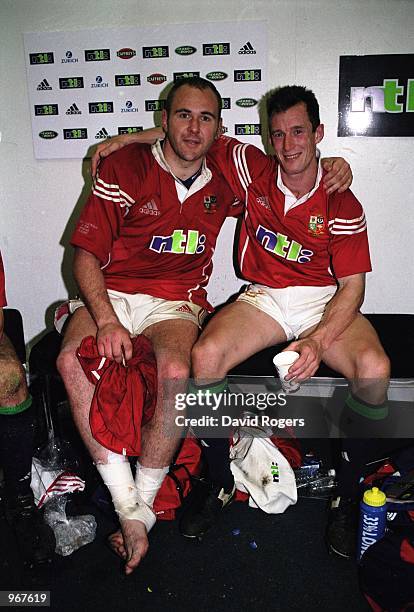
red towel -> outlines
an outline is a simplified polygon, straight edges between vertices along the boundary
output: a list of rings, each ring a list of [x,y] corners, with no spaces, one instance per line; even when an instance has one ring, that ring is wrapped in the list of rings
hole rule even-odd
[[[86,376],[96,387],[90,410],[90,425],[93,437],[104,447],[116,453],[133,456],[139,456],[141,452],[141,426],[150,420],[154,414],[157,398],[157,365],[151,342],[143,334],[132,339],[133,355],[125,366],[99,355],[95,339],[92,335],[84,338],[76,353]]]

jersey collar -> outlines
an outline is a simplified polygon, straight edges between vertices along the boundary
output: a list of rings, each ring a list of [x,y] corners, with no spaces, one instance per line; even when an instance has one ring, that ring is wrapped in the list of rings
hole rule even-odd
[[[318,188],[322,177],[322,168],[321,163],[320,152],[318,148],[316,152],[318,161],[318,165],[316,181],[314,186],[311,191],[304,195],[300,198],[296,200],[296,196],[284,185],[281,175],[280,164],[278,165],[277,180],[277,186],[284,195],[285,196],[284,209],[285,215],[288,211],[305,202],[313,195]]]
[[[200,174],[195,180],[188,190],[178,177],[173,172],[165,158],[162,148],[162,140],[158,140],[151,147],[153,156],[161,167],[164,170],[173,176],[176,184],[177,194],[181,202],[204,187],[212,179],[212,174],[207,166],[205,157],[203,160]]]

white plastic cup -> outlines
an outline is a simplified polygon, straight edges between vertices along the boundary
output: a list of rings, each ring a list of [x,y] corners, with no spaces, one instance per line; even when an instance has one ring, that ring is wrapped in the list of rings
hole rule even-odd
[[[285,377],[288,373],[288,371],[291,366],[300,356],[298,352],[294,351],[284,351],[274,355],[273,362],[277,370],[281,383],[283,391],[287,393],[291,393],[299,389],[300,385],[296,380],[292,380],[286,381]]]

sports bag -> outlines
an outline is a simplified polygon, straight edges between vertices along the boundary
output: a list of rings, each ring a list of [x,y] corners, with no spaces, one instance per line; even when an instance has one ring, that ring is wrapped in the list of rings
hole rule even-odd
[[[368,548],[362,557],[359,569],[360,585],[364,595],[374,612],[403,612],[414,609],[414,536],[401,533],[388,532],[383,538]]]
[[[174,520],[176,515],[176,511],[182,504],[185,498],[191,490],[195,481],[200,474],[202,466],[201,457],[201,449],[195,438],[187,436],[183,442],[175,462],[172,464],[154,501],[153,509],[158,520]]]

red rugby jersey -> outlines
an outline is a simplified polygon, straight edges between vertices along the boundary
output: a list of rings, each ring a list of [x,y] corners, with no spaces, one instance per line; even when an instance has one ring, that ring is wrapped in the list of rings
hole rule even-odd
[[[5,289],[5,280],[3,264],[1,254],[0,252],[0,307],[6,306],[7,304]]]
[[[285,212],[284,207],[285,196],[277,186],[277,161],[267,156],[255,147],[227,137],[221,137],[210,151],[215,157],[235,194],[241,199],[246,199],[246,206],[238,246],[239,267],[244,277],[251,281],[275,288],[283,288],[289,286],[317,286],[336,285],[336,279],[371,270],[365,215],[361,205],[349,189],[341,194],[335,193],[328,197],[321,183],[308,200]]]
[[[70,243],[94,254],[100,262],[107,288],[133,294],[140,293],[171,300],[187,300],[207,308],[211,308],[206,299],[205,287],[212,272],[212,259],[219,231],[227,216],[235,216],[241,212],[242,204],[237,201],[213,160],[208,159],[208,166],[196,180],[181,203],[177,195],[176,182],[161,158],[161,164],[156,160],[153,154],[160,156],[160,147],[155,146],[154,153],[148,145],[133,144],[113,154],[101,163],[97,180],[78,222]]]

